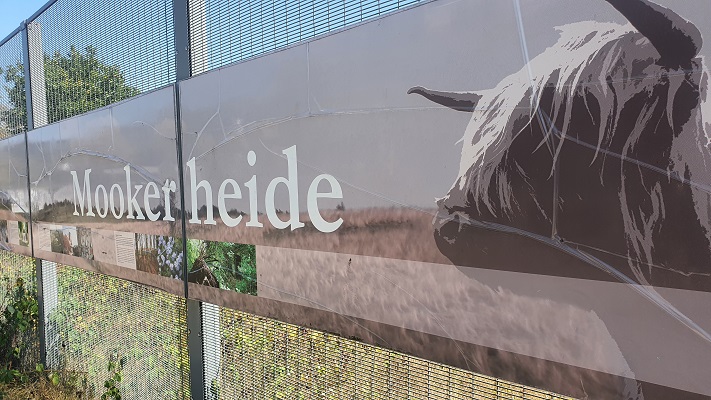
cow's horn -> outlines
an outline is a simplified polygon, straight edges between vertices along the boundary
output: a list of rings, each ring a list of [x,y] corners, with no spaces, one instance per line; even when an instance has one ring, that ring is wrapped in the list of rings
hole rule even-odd
[[[453,109],[458,111],[473,112],[482,96],[473,92],[447,92],[431,90],[419,86],[409,89],[407,94],[418,94],[436,103]]]
[[[689,65],[690,61],[697,56],[702,44],[702,36],[697,27],[671,10],[647,0],[606,0],[626,18],[636,29],[646,37],[661,55],[660,63],[666,66],[676,68]]]

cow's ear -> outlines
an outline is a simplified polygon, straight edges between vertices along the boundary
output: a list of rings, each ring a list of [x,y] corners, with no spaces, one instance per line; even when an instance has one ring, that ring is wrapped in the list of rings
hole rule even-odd
[[[408,90],[408,94],[418,94],[436,103],[453,109],[458,111],[473,112],[482,96],[480,94],[473,92],[449,92],[430,90],[420,86],[416,86]]]

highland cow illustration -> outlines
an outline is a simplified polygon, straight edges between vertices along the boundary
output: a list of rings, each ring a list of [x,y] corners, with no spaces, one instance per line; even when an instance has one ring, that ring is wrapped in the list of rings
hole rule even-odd
[[[528,63],[520,72],[506,78],[493,89],[474,92],[445,92],[416,87],[409,90],[439,104],[474,114],[465,132],[459,176],[448,194],[438,201],[439,212],[435,222],[437,246],[455,265],[474,266],[711,291],[711,183],[710,106],[708,100],[708,71],[698,54],[703,41],[699,29],[673,11],[647,0],[606,0],[630,22],[626,25],[585,21],[560,27],[560,40]]]

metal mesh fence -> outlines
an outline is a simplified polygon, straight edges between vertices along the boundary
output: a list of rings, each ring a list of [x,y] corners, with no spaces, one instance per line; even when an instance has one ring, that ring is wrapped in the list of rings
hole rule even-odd
[[[31,63],[31,68],[44,68],[43,74],[32,72],[34,108],[46,109],[45,117],[35,111],[35,127],[50,123],[107,105],[172,82],[175,78],[175,51],[173,37],[172,0],[58,0],[42,13],[28,25],[30,59],[39,61]],[[35,85],[44,88],[46,93],[34,93]],[[47,103],[42,104],[43,94]]]
[[[25,87],[22,44],[22,34],[18,33],[13,36],[0,47],[0,139],[25,131],[27,124],[26,118]]]
[[[263,398],[286,399],[494,399],[498,400],[569,399],[552,393],[451,367],[326,333],[256,316],[242,312],[213,306],[202,310],[208,313],[220,313],[202,320],[220,320],[220,333],[218,337],[205,336],[206,345],[220,348],[218,355],[205,361],[207,399],[250,399]]]
[[[204,372],[207,399],[260,398],[305,399],[565,399],[552,393],[485,376],[313,330],[212,305],[202,305]],[[190,398],[186,300],[149,287],[72,267],[43,261],[45,322],[48,368],[86,372],[90,391],[99,396],[110,373],[107,366],[114,357],[123,365],[122,399],[177,399]],[[32,86],[34,126],[38,127],[96,109],[175,81],[175,54],[171,0],[57,0],[26,26]],[[189,0],[191,67],[193,75],[259,55],[403,8],[426,0]],[[22,34],[18,32],[0,47],[0,139],[27,130]],[[8,288],[20,277],[32,291],[35,287],[34,259],[0,250],[0,303],[8,298]],[[29,366],[39,361],[39,340],[34,326],[24,363]]]
[[[108,364],[113,356],[123,364],[120,391],[123,399],[178,399],[189,398],[186,305],[184,298],[171,295],[149,287],[67,266],[56,266],[52,263],[43,262],[43,275],[50,276],[51,269],[56,268],[56,283],[53,288],[51,279],[44,279],[46,306],[54,308],[46,311],[47,363],[49,367],[87,373],[89,390],[97,397],[102,394],[105,380],[109,377]],[[54,306],[52,296],[57,296]]]
[[[422,0],[264,0],[241,1],[219,0],[190,0],[189,4],[192,75],[195,75],[234,62],[255,56],[328,32],[355,24],[419,2]]]
[[[33,258],[20,255],[6,251],[0,249],[0,313],[4,312],[9,304],[11,304],[13,295],[17,289],[18,280],[22,281],[25,288],[29,293],[36,295],[36,285],[35,262]],[[27,333],[23,335],[22,340],[28,346],[22,352],[20,359],[21,362],[20,369],[29,369],[34,368],[35,364],[40,362],[40,344],[38,326],[31,326]]]

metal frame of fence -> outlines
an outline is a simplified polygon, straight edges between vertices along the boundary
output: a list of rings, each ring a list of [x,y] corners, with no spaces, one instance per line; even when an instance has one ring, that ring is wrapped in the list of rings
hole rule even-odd
[[[360,343],[223,308],[185,298],[180,305],[185,307],[184,333],[187,339],[187,354],[189,358],[189,393],[193,399],[211,398],[215,395],[211,380],[206,378],[206,371],[210,369],[212,375],[222,366],[206,359],[206,346],[216,346],[216,354],[229,353],[231,345],[223,342],[220,330],[204,329],[207,324],[241,318],[253,318],[250,326],[282,333],[286,338],[281,350],[288,352],[288,341],[304,341],[307,350],[300,357],[324,357],[335,365],[345,360],[362,364],[353,369],[350,380],[337,388],[339,394],[357,398],[360,384],[367,382],[372,391],[391,399],[391,393],[410,398],[479,398],[493,399],[508,398],[545,399],[562,398],[550,393],[475,374]],[[282,11],[274,12],[275,1],[253,2],[246,5],[250,17],[258,11],[261,17],[264,7],[272,7],[273,37],[267,44],[261,43],[256,51],[250,43],[250,51],[233,57],[220,52],[211,66],[207,59],[205,15],[190,15],[190,10],[204,14],[207,0],[156,0],[156,4],[165,6],[165,25],[172,28],[172,36],[167,39],[167,54],[168,65],[163,65],[168,79],[149,84],[148,89],[177,83],[199,73],[233,62],[271,52],[309,38],[344,28],[425,1],[349,1],[357,8],[347,8],[344,0],[336,16],[328,1],[310,1],[311,11],[308,30],[287,38],[288,26],[277,32],[276,21],[288,23],[290,13],[295,13],[296,22],[301,23],[302,9],[293,10],[284,3]],[[45,89],[44,57],[48,57],[39,26],[36,21],[55,7],[77,7],[92,0],[51,0],[0,42],[0,49],[20,36],[22,41],[22,53],[18,64],[22,66],[20,73],[25,79],[26,119],[24,133],[55,121],[48,116],[49,94]],[[58,284],[57,264],[36,259],[34,271],[40,309],[40,323],[38,329],[40,344],[40,362],[45,364],[57,355],[48,356],[48,350],[56,351],[57,338],[48,339],[46,329],[49,325],[46,315],[56,308]],[[313,340],[337,342],[344,346],[331,355],[319,353],[313,349]],[[395,387],[390,381],[394,374],[406,374],[407,387]],[[223,1],[218,0],[210,3],[217,13],[230,12]],[[453,374],[462,377],[464,391],[452,390],[460,384],[452,378]],[[181,155],[180,128],[177,124],[177,155]],[[386,381],[374,376],[367,377],[369,369],[371,374],[380,373]],[[251,360],[245,360],[245,367],[255,368]],[[180,121],[180,107],[176,107],[176,120]],[[442,380],[446,384],[432,386],[435,380]],[[179,92],[176,87],[176,103],[180,103]],[[275,39],[278,33],[286,35],[284,39]],[[187,266],[184,258],[183,267],[187,277]],[[404,370],[390,369],[393,364]],[[184,176],[182,170],[178,172],[181,180]],[[134,6],[139,3],[125,0]],[[430,390],[443,390],[437,394]],[[182,169],[182,159],[177,164]],[[182,228],[185,233],[185,217]],[[187,279],[184,288],[187,294]],[[191,42],[191,37],[199,38]],[[224,37],[236,34],[231,32]]]

